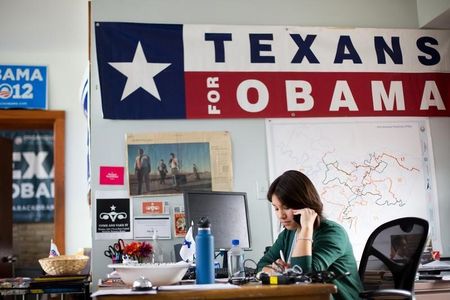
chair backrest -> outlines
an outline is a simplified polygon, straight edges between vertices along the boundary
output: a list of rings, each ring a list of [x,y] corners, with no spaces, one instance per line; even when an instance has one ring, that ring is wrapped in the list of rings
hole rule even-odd
[[[416,274],[424,247],[427,240],[429,225],[427,220],[414,217],[406,217],[390,221],[380,226],[370,235],[364,249],[360,263],[359,270],[359,274],[365,290],[373,290],[389,288],[401,289],[413,291],[414,283]]]

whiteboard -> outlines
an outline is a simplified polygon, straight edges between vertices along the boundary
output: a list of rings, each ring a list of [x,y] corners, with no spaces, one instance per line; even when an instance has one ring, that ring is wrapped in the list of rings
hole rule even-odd
[[[324,205],[324,216],[343,225],[351,239],[356,259],[360,258],[366,241],[373,230],[383,223],[396,218],[410,216],[420,217],[428,220],[431,228],[430,233],[434,248],[441,249],[438,207],[434,170],[434,163],[428,118],[318,118],[306,119],[267,119],[266,126],[270,181],[272,181],[286,170],[294,169],[302,172],[309,177],[316,187]],[[275,240],[280,230],[280,224],[272,211],[273,236]]]

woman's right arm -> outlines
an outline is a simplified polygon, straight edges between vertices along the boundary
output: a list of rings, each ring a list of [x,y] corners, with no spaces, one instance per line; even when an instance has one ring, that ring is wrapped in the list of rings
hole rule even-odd
[[[272,264],[277,261],[280,257],[280,250],[284,251],[285,247],[285,242],[286,230],[280,234],[275,242],[264,255],[259,261],[257,265],[257,270],[259,271],[263,271],[269,273],[273,272]]]

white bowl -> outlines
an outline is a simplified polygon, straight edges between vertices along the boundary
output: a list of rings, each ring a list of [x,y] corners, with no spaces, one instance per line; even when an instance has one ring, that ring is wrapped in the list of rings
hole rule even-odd
[[[142,276],[146,278],[151,282],[153,286],[169,285],[180,282],[191,264],[184,262],[178,262],[176,263],[158,263],[150,264],[152,263],[134,264],[109,264],[108,267],[116,270],[119,274],[123,282],[128,285],[132,285],[134,281],[138,279]]]

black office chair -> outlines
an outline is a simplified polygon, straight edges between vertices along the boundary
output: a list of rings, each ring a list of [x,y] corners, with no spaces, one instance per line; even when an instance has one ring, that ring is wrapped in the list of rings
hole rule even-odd
[[[429,226],[428,221],[414,217],[406,217],[390,221],[376,228],[369,238],[365,246],[360,263],[359,270],[359,275],[363,284],[364,291],[360,293],[361,298],[366,299],[374,299],[378,297],[394,296],[395,298],[406,299],[415,299],[414,292],[414,285],[416,274],[424,247],[427,239]]]

